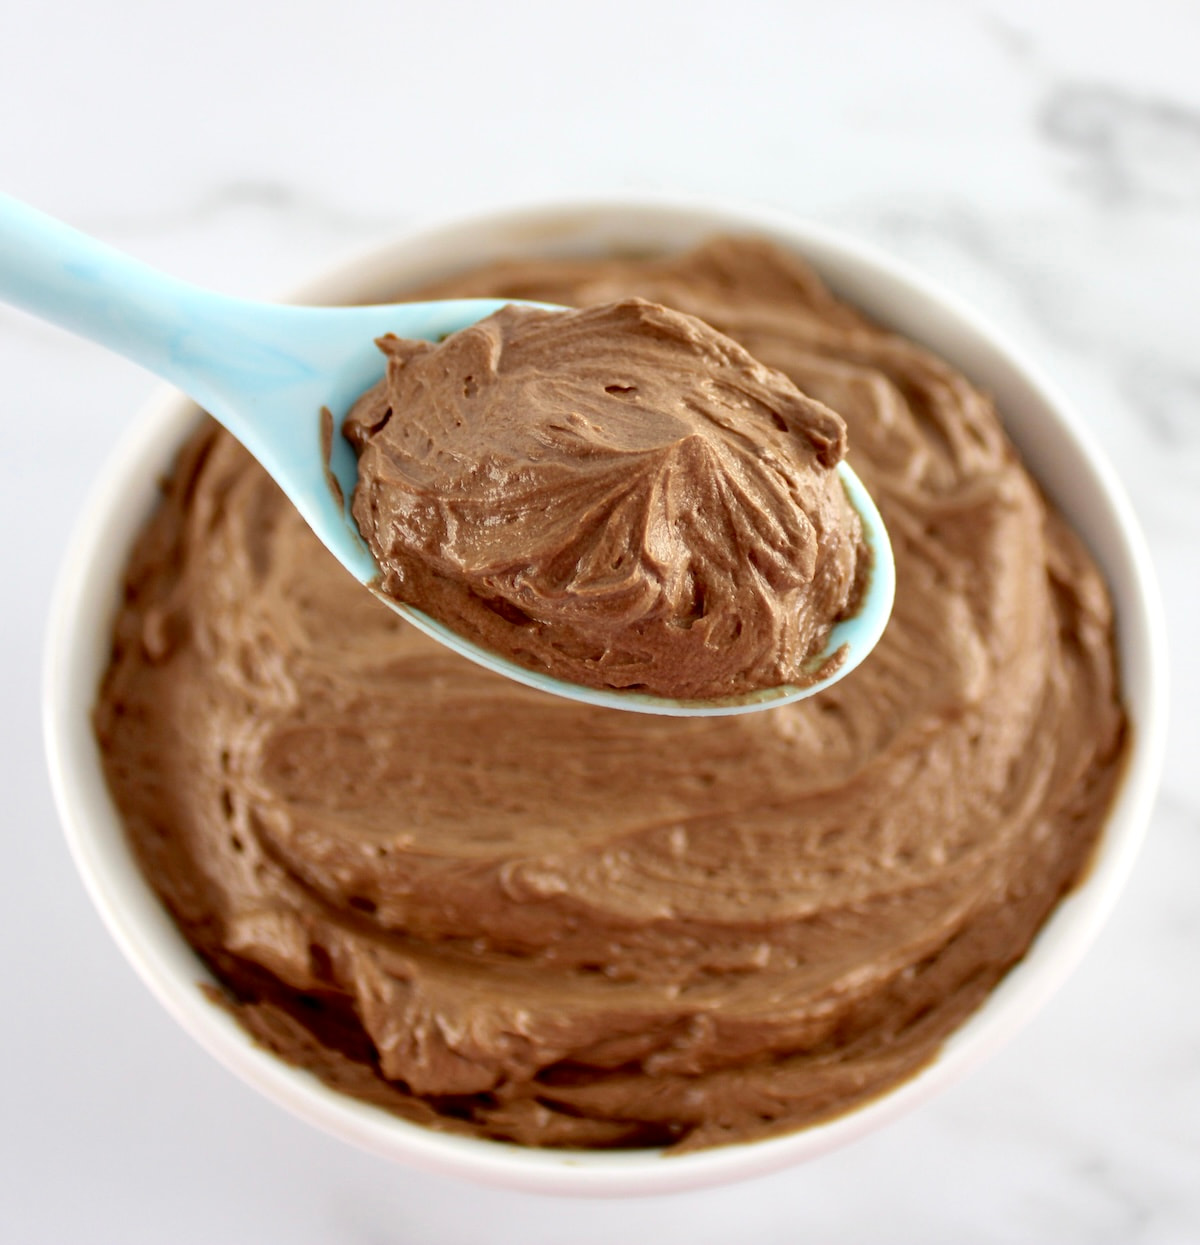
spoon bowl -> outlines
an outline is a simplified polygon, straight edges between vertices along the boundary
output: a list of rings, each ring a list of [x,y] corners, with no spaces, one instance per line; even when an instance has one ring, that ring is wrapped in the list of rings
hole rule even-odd
[[[720,716],[765,709],[814,694],[856,668],[878,641],[890,616],[894,592],[894,564],[885,526],[863,485],[844,462],[838,468],[850,502],[859,513],[871,555],[871,577],[857,613],[833,626],[823,650],[809,660],[814,671],[841,654],[829,676],[803,686],[785,685],[713,700],[687,701],[622,690],[575,685],[526,668],[469,641],[415,607],[397,601],[377,590],[379,567],[361,537],[349,509],[357,477],[357,460],[346,438],[328,431],[330,417],[336,429],[356,399],[384,376],[385,361],[374,340],[387,334],[436,342],[517,300],[477,299],[350,307],[290,306],[231,298],[173,279],[8,196],[0,195],[0,298],[127,357],[183,390],[223,424],[268,471],[321,541],[351,574],[414,626],[472,662],[539,690],[599,706],[674,716]]]

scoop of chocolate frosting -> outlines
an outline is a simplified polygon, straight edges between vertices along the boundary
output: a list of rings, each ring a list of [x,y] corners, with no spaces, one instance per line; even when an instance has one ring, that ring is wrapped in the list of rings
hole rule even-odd
[[[383,592],[431,614],[465,637],[526,666],[575,684],[644,690],[668,697],[705,698],[815,680],[828,670],[819,658],[832,625],[854,602],[862,528],[834,469],[846,451],[845,424],[833,411],[801,393],[788,377],[757,362],[745,349],[696,318],[635,297],[574,312],[510,306],[439,344],[386,337],[378,343],[388,356],[387,377],[355,404],[345,430],[361,457],[353,513],[381,567]]]

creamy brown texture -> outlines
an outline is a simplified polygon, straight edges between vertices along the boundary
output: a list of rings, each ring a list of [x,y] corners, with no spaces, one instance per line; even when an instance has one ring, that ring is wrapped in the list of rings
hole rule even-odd
[[[820,658],[833,624],[856,605],[862,527],[835,472],[847,445],[843,420],[703,321],[643,300],[629,299],[570,312],[510,306],[439,344],[383,338],[388,375],[355,405],[344,428],[359,457],[353,516],[382,569],[380,588],[390,597],[419,607],[467,639],[524,666],[576,685],[625,689],[684,699],[725,697],[767,688],[814,683],[836,664]]]
[[[582,707],[491,676],[421,637],[345,576],[251,458],[213,425],[193,436],[134,552],[95,723],[112,789],[148,878],[227,991],[228,1005],[263,1043],[343,1090],[438,1128],[539,1145],[696,1147],[794,1129],[879,1094],[924,1065],[1016,959],[1086,863],[1119,776],[1126,730],[1117,695],[1109,599],[1096,568],[1019,464],[987,400],[942,362],[837,303],[800,262],[761,243],[722,240],[677,259],[502,265],[427,291],[589,304],[638,295],[700,315],[845,417],[853,464],[879,504],[896,549],[895,617],[871,659],[831,689],[798,704],[737,718],[674,720]]]

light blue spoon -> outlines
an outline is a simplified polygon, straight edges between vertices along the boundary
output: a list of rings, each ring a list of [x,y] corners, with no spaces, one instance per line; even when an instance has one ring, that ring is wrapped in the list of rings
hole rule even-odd
[[[348,510],[356,479],[356,459],[348,442],[335,432],[330,463],[345,502],[338,505],[326,480],[319,412],[330,409],[336,430],[355,399],[384,376],[385,362],[373,339],[388,333],[411,339],[438,340],[494,312],[510,300],[463,300],[345,308],[297,307],[228,298],[166,276],[7,196],[0,195],[0,298],[127,357],[183,390],[236,436],[274,478],[324,544],[360,582],[373,590],[378,569]],[[886,531],[872,500],[844,462],[839,468],[849,499],[861,516],[874,559],[869,587],[858,614],[834,626],[824,652],[812,660],[814,669],[844,645],[847,656],[833,675],[807,687],[784,686],[713,701],[678,701],[636,692],[601,690],[570,684],[522,667],[473,644],[415,608],[380,597],[416,627],[468,659],[528,686],[594,705],[676,716],[735,714],[770,707],[811,695],[854,670],[876,644],[890,616],[894,592],[894,563]]]

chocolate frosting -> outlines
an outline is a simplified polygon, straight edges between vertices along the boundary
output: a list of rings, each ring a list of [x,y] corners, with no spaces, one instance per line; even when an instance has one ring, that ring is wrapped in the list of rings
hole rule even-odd
[[[594,305],[639,296],[700,316],[846,419],[853,465],[878,502],[894,544],[898,580],[894,619],[870,659],[831,689],[796,704],[742,717],[677,720],[590,708],[524,688],[463,661],[409,627],[336,565],[257,464],[226,434],[206,423],[187,444],[133,553],[95,722],[109,783],[147,877],[221,984],[225,1002],[259,1041],[343,1091],[438,1128],[535,1145],[697,1147],[795,1129],[883,1092],[922,1066],[1011,966],[1086,865],[1119,778],[1127,728],[1118,699],[1109,597],[1094,563],[1021,466],[987,399],[944,363],[839,303],[795,257],[756,240],[719,240],[681,257],[497,265],[420,292]]]
[[[639,298],[573,311],[509,307],[437,345],[388,337],[378,343],[388,356],[387,376],[354,406],[344,430],[360,456],[352,513],[382,569],[383,593],[418,607],[477,644],[570,683],[606,688],[631,688],[673,698],[713,698],[824,678],[831,663],[819,661],[832,625],[852,605],[862,534],[835,469],[846,450],[842,419],[702,321]]]

